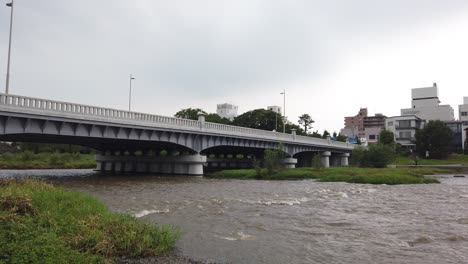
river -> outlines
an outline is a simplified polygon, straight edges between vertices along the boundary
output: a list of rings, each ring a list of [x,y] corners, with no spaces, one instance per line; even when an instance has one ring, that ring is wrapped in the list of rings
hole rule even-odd
[[[441,184],[388,186],[340,183],[322,183],[311,180],[289,181],[222,180],[199,177],[119,176],[100,175],[90,170],[51,170],[47,171],[0,171],[0,176],[53,176],[53,180],[64,187],[93,195],[105,203],[113,211],[133,214],[143,220],[157,224],[172,224],[180,227],[183,235],[177,245],[178,254],[197,260],[220,263],[425,263],[468,263],[468,178],[455,178],[451,175],[440,175]]]

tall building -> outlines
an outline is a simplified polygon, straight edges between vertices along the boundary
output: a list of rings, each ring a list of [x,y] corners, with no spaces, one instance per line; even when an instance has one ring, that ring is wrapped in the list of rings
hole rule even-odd
[[[462,130],[464,131],[468,129],[468,97],[464,97],[463,104],[464,105],[459,105],[459,120],[462,124]],[[468,139],[467,135],[468,131],[465,133],[463,133],[463,139],[462,137],[463,144],[463,148],[466,150],[468,150],[468,144],[467,139]]]
[[[222,103],[224,104],[217,104],[217,114],[222,117],[225,118],[226,118],[232,121],[238,114],[238,106],[232,104],[226,103]]]
[[[412,99],[411,104],[413,108],[401,109],[401,115],[403,116],[414,115],[424,120],[426,120],[455,121],[453,108],[449,105],[440,105],[440,102],[438,92],[438,88],[435,82],[432,87],[416,88],[412,89]]]
[[[365,136],[364,129],[364,118],[368,116],[368,112],[367,108],[361,108],[356,116],[346,117],[345,116],[345,120],[344,124],[345,124],[344,130],[353,130],[357,128],[358,132],[358,137],[363,137]]]
[[[275,112],[279,114],[282,114],[282,108],[279,106],[268,106],[267,109],[268,110]]]

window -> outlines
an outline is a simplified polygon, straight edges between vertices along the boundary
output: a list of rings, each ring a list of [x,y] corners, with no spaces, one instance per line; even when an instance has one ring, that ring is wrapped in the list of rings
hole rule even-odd
[[[393,121],[391,121],[387,123],[387,126],[393,126],[394,122],[393,124]]]
[[[369,140],[375,140],[376,139],[376,135],[369,135]]]
[[[463,121],[463,125],[465,126],[468,126],[468,121]]]
[[[461,116],[468,116],[468,112],[461,112]]]
[[[404,139],[410,139],[411,137],[411,132],[400,132],[399,134],[399,138]]]
[[[402,128],[410,128],[411,126],[411,120],[400,120],[399,123],[399,127]]]

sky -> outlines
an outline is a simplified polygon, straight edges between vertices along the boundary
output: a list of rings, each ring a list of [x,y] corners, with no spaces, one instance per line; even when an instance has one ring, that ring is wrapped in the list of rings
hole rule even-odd
[[[123,109],[128,109],[129,75],[134,74],[132,110],[163,115],[172,115],[182,108],[198,107],[210,112],[216,112],[216,104],[227,102],[239,105],[239,113],[272,105],[283,105],[282,91],[286,88],[286,117],[296,123],[299,115],[309,113],[315,121],[313,130],[339,131],[343,126],[345,116],[356,115],[360,107],[367,107],[371,115],[381,113],[390,116],[400,115],[400,109],[411,107],[411,88],[430,86],[437,82],[441,104],[451,104],[458,118],[458,106],[468,94],[468,1],[464,0],[321,0],[238,0],[234,1],[216,0],[132,0],[71,1],[55,0],[15,0],[10,81],[10,93],[14,94]],[[2,2],[0,9],[0,90],[4,90],[8,44],[10,9]]]

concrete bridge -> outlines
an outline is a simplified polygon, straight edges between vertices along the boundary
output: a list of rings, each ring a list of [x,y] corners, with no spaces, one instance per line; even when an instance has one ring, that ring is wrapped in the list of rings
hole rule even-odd
[[[323,166],[347,166],[349,156],[355,145],[347,143],[296,135],[294,131],[290,134],[205,122],[203,114],[196,120],[190,120],[86,105],[13,95],[0,94],[0,141],[48,143],[73,144],[94,148],[99,152],[96,156],[98,170],[120,172],[144,172],[199,175],[203,174],[203,168],[242,168],[251,167],[253,158],[261,160],[265,149],[282,148],[287,157],[284,161],[286,167],[310,166],[313,155],[320,155]]]

